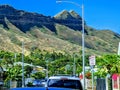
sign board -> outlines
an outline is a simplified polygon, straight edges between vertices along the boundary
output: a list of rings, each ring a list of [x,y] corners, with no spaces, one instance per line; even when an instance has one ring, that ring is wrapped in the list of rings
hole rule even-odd
[[[65,67],[66,72],[68,69],[69,71],[71,67],[68,63]]]
[[[93,55],[89,57],[89,62],[90,66],[92,66],[96,64],[95,57],[94,55]]]
[[[120,75],[118,74],[113,74],[112,77],[112,84],[113,90],[120,90]]]

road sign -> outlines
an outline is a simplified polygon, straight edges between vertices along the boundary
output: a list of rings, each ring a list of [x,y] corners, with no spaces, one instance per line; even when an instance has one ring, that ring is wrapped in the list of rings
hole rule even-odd
[[[95,57],[94,55],[93,55],[89,57],[89,62],[90,66],[92,66],[96,64]]]

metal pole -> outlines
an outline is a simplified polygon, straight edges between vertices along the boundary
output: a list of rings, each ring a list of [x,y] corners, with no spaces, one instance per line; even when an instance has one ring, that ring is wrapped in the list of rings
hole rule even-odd
[[[120,55],[120,43],[119,41],[118,48],[118,55]]]
[[[14,62],[16,62],[16,54],[15,52],[14,57],[15,58]]]
[[[24,42],[22,42],[22,87],[24,87]]]
[[[84,35],[84,5],[82,3],[82,56],[83,68],[83,90],[85,90],[85,49],[84,51],[85,46]]]
[[[84,3],[83,2],[84,0],[82,2],[82,6],[77,3],[70,1],[63,0],[63,1],[58,0],[58,1],[55,2],[59,3],[64,2],[73,4],[81,8],[82,8],[82,61],[83,67],[82,65],[83,69],[83,90],[85,90],[85,49],[84,51],[85,46],[84,35]]]
[[[92,65],[92,90],[94,90],[94,69]]]
[[[46,62],[47,65],[46,66],[47,71],[46,72],[46,77],[48,80],[48,59]]]
[[[76,75],[76,65],[75,54],[73,54],[74,63],[73,64],[73,75]]]

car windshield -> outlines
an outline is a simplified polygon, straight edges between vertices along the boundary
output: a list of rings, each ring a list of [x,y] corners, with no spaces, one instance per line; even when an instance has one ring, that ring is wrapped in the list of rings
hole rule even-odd
[[[55,87],[66,88],[70,88],[80,90],[82,90],[82,86],[79,80],[72,80],[68,79],[66,80],[54,79],[50,79],[48,82],[48,87]]]

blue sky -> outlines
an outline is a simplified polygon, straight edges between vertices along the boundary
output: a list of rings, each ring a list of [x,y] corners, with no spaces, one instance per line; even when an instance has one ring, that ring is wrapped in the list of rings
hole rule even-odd
[[[72,1],[79,4],[80,5],[82,5],[82,1],[84,1],[84,17],[87,24],[87,25],[99,30],[104,29],[109,29],[120,34],[120,0],[69,0],[67,1]],[[48,16],[53,16],[55,15],[61,11],[65,9],[66,10],[74,10],[79,14],[81,15],[81,8],[75,5],[68,3],[56,3],[56,0],[0,0],[0,4],[8,4],[14,7],[15,8],[20,10],[24,10],[30,12],[34,12],[42,14]]]

